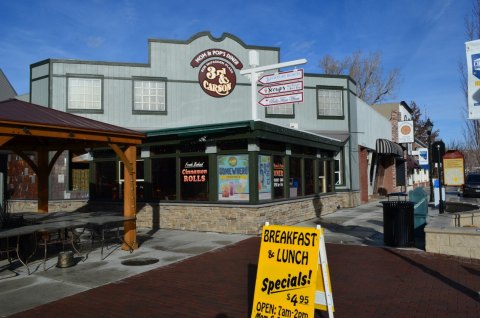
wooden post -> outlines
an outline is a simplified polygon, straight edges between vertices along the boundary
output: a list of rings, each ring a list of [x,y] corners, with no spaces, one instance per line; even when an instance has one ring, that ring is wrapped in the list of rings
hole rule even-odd
[[[38,213],[48,213],[49,188],[49,169],[48,150],[44,149],[38,149],[37,154],[38,158],[37,159],[37,173],[38,181],[37,185],[38,199]]]
[[[125,152],[125,156],[127,160],[124,161],[124,216],[128,217],[136,215],[136,146],[128,146]],[[124,239],[125,243],[122,247],[123,250],[129,250],[130,248],[137,249],[138,247],[138,243],[136,239],[136,220],[124,222]]]

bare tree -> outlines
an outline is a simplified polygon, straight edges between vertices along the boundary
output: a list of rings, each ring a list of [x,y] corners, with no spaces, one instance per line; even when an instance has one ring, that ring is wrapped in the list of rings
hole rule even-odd
[[[458,69],[460,76],[460,83],[464,98],[463,106],[464,118],[464,124],[463,135],[464,143],[462,148],[465,158],[465,165],[469,168],[478,167],[480,162],[480,121],[468,119],[468,71],[464,60],[459,63]],[[480,0],[473,0],[470,12],[465,18],[465,25],[467,41],[475,40],[480,38]]]
[[[423,115],[420,108],[415,101],[411,101],[409,106],[412,111],[412,119],[414,123],[414,134],[416,138],[426,144],[428,144],[429,137],[427,131],[427,124],[428,118],[425,118],[425,115]],[[432,131],[430,137],[433,143],[439,136],[441,130],[437,129]]]
[[[321,59],[319,64],[322,70],[325,74],[338,75],[348,75],[354,79],[357,84],[357,94],[361,99],[370,104],[380,103],[389,97],[393,97],[393,94],[399,81],[400,73],[398,69],[394,69],[385,75],[382,63],[382,55],[379,51],[371,53],[364,57],[361,51],[357,51],[341,60],[336,59],[330,55],[326,55]]]

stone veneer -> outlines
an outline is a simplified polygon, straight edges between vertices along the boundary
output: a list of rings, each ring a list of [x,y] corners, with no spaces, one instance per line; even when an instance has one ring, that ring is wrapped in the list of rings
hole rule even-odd
[[[480,210],[457,213],[446,213],[435,217],[425,228],[426,251],[429,252],[450,255],[465,257],[475,259],[480,259]]]
[[[272,224],[291,225],[336,211],[340,207],[352,207],[360,204],[359,192],[339,192],[339,193],[323,195],[319,197],[308,197],[255,205],[192,203],[179,203],[163,201],[159,204],[143,203],[137,203],[137,228],[157,228],[228,233],[259,234],[266,221]],[[76,210],[89,211],[115,210],[121,211],[123,207],[122,203],[102,202],[89,202],[78,200],[49,201],[49,211],[72,211]],[[27,212],[36,210],[36,201],[11,201],[12,212]]]

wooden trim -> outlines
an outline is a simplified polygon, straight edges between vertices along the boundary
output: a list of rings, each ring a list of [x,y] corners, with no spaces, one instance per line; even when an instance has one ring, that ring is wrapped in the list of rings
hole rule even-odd
[[[0,147],[1,147],[9,141],[15,137],[11,136],[0,136]]]

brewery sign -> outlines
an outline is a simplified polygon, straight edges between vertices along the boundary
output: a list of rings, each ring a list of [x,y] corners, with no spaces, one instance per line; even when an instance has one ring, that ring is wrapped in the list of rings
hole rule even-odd
[[[192,60],[190,64],[193,68],[199,67],[198,80],[200,86],[204,92],[210,96],[218,98],[225,97],[232,93],[236,85],[237,79],[236,80],[235,68],[239,70],[243,68],[243,65],[239,59],[233,54],[227,51],[220,49],[208,49],[197,54]]]

